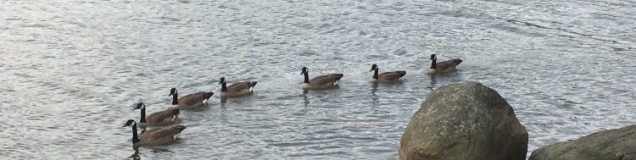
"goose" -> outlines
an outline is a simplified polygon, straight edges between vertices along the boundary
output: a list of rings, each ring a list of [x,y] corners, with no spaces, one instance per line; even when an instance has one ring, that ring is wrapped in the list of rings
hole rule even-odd
[[[337,86],[339,81],[343,76],[343,74],[338,73],[328,74],[317,76],[311,79],[309,79],[308,73],[308,69],[307,67],[303,67],[300,75],[304,74],[304,81],[301,86],[303,89],[307,89],[320,90],[333,88]]]
[[[457,58],[445,61],[439,62],[437,62],[437,57],[435,54],[431,54],[431,56],[429,60],[432,60],[431,66],[428,70],[427,72],[430,74],[442,73],[446,73],[453,72],[457,70],[456,67],[464,61],[462,60]]]
[[[387,72],[383,72],[379,74],[378,73],[379,68],[378,67],[376,64],[372,64],[372,67],[370,71],[368,72],[374,71],[374,74],[371,80],[371,82],[378,83],[390,83],[399,82],[402,77],[406,74],[406,71],[402,71],[402,70]]]
[[[145,110],[146,105],[142,102],[135,104],[134,110],[135,109],[140,109],[141,111],[141,117],[139,123],[140,126],[158,126],[167,125],[171,124],[175,122],[179,115],[180,110],[178,109],[169,109],[162,111],[153,113],[147,116],[145,115],[146,111]]]
[[[228,98],[239,97],[247,95],[253,93],[253,89],[257,83],[257,81],[250,81],[238,82],[228,86],[226,80],[223,76],[222,78],[221,76],[219,84],[223,85],[222,86],[221,91],[221,95],[219,95],[223,98]]]
[[[147,131],[138,137],[137,126],[136,122],[132,118],[125,123],[125,125],[121,128],[129,126],[132,128],[132,138],[133,148],[137,148],[141,146],[153,146],[166,144],[175,141],[179,139],[180,133],[187,127],[181,125],[170,127],[157,128]]]
[[[186,109],[203,106],[208,104],[208,101],[210,97],[215,93],[213,92],[198,92],[194,93],[178,98],[178,90],[175,88],[171,88],[169,96],[173,96],[172,105],[170,108],[179,108]]]

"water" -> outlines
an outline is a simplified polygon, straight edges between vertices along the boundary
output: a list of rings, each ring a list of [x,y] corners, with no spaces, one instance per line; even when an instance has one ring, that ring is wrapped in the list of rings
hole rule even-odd
[[[538,147],[604,130],[634,124],[635,81],[636,1],[601,0],[479,1],[456,0],[422,1],[312,1],[291,0],[211,1],[188,0],[170,1],[98,0],[54,1],[0,1],[0,82],[1,141],[0,154],[3,159],[253,159],[391,159],[397,155],[399,140],[410,118],[432,88],[465,81],[478,81],[497,90],[514,108],[518,118],[530,134],[529,153]],[[139,111],[131,111],[131,104],[142,101],[148,104],[148,113],[165,109],[171,100],[168,94],[171,87],[179,88],[181,94],[207,90],[216,92],[210,106],[200,110],[182,112],[183,124],[189,127],[181,134],[182,140],[172,145],[140,149],[138,154],[130,147],[131,129],[121,127],[126,119],[138,120]],[[308,66],[311,77],[321,74],[337,72],[345,74],[339,90],[311,91],[305,96],[300,88],[302,66]],[[219,77],[226,77],[230,83],[240,80],[259,80],[254,95],[221,103]],[[433,77],[425,75],[431,53],[438,54],[440,60],[460,57],[464,60],[457,73]],[[368,71],[373,63],[378,64],[381,71],[406,70],[405,83],[373,86],[367,82],[372,75]]]

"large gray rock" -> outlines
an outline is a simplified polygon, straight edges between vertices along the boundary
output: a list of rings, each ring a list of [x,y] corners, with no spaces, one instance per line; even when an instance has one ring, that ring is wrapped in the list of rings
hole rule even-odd
[[[476,82],[465,82],[441,87],[435,90],[428,95],[418,111],[412,117],[400,141],[399,160],[526,160],[528,135],[524,126],[519,123],[511,106],[494,90]]]
[[[578,139],[569,141],[556,143],[551,145],[540,148],[532,152],[529,160],[636,160],[636,125],[621,128],[598,132],[592,134]]]

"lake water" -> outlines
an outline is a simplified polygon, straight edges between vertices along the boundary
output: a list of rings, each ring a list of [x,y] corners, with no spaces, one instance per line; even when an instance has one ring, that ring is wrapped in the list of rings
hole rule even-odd
[[[0,86],[2,92],[0,99],[0,137],[2,159],[322,159],[391,159],[398,155],[399,140],[410,118],[431,90],[447,84],[469,81],[477,81],[495,89],[514,107],[517,117],[529,132],[529,153],[539,147],[604,130],[634,124],[636,77],[634,73],[636,56],[636,0],[543,0],[533,1],[511,0],[365,1],[311,0],[224,0],[214,1],[192,0],[35,0],[27,1],[7,0],[0,2]],[[181,112],[182,124],[189,127],[181,134],[182,140],[174,144],[157,147],[142,147],[137,154],[131,147],[131,129],[121,127],[127,119],[139,120],[139,111],[130,109],[133,103],[142,101],[148,104],[147,113],[165,109],[170,104],[169,89],[173,87],[179,88],[181,95],[198,91],[214,91],[210,106],[203,109]],[[304,93],[300,88],[303,78],[300,74],[302,66],[308,66],[310,77],[333,72],[345,73],[339,89]],[[254,95],[220,102],[218,79],[225,76],[230,83],[242,80],[258,80]],[[464,60],[456,73],[431,77],[426,75],[429,55],[434,53],[442,60],[459,57]],[[367,82],[372,76],[369,70],[375,62],[381,71],[407,70],[403,84],[374,86]]]

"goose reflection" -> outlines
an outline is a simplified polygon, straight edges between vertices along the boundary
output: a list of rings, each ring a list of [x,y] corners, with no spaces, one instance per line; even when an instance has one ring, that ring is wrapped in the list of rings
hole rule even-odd
[[[228,98],[226,97],[222,97],[220,98],[221,106],[225,106],[225,105],[227,102]]]
[[[378,89],[377,90],[378,86],[378,83],[372,83],[372,87],[371,91],[372,95],[376,96],[374,95],[377,95],[374,93],[376,93]]]
[[[425,88],[427,88],[431,89],[431,91],[435,88],[437,83],[436,79],[436,75],[434,74],[430,75],[429,76],[430,80],[431,78],[430,85]]]
[[[303,89],[303,93],[302,91],[303,94],[302,94],[304,102],[303,100],[303,106],[306,107],[307,107],[310,102],[308,97],[307,95],[309,91],[308,89]]]
[[[139,150],[138,148],[134,148],[134,152],[135,151],[131,156],[128,157],[131,158],[134,160],[140,160],[141,158],[139,155]]]

